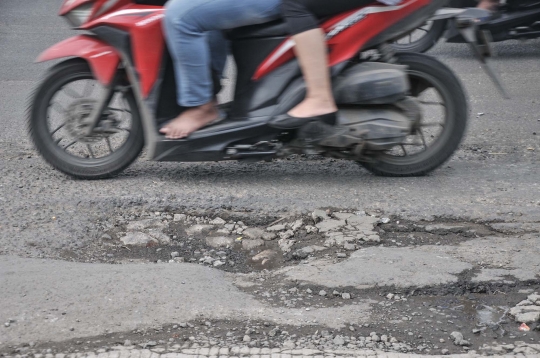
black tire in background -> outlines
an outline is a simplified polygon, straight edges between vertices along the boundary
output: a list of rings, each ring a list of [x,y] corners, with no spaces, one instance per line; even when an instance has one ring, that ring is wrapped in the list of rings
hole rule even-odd
[[[429,147],[425,151],[409,156],[393,156],[382,153],[375,158],[374,162],[361,162],[363,166],[376,175],[397,177],[426,175],[440,166],[449,159],[458,147],[462,140],[465,132],[468,116],[468,106],[463,86],[453,72],[445,65],[436,59],[423,54],[407,53],[400,53],[396,55],[398,64],[408,66],[408,73],[413,91],[415,87],[414,82],[425,79],[432,82],[437,88],[445,102],[445,126],[439,138]]]
[[[55,143],[47,125],[47,119],[49,104],[57,92],[64,86],[72,82],[83,79],[95,79],[87,63],[80,59],[72,59],[61,63],[51,68],[45,78],[34,93],[29,110],[28,126],[31,139],[39,152],[48,163],[60,171],[75,178],[82,179],[100,179],[114,177],[135,161],[142,151],[144,144],[144,135],[141,120],[136,101],[132,92],[128,91],[124,95],[130,109],[132,125],[128,138],[118,150],[107,156],[100,158],[80,158],[66,152]]]
[[[406,44],[400,44],[396,42],[392,44],[397,52],[409,52],[422,53],[426,52],[436,45],[439,40],[443,35],[446,29],[447,21],[445,20],[438,20],[433,22],[433,23],[429,30],[421,37],[417,40]],[[409,35],[405,36],[408,37]]]

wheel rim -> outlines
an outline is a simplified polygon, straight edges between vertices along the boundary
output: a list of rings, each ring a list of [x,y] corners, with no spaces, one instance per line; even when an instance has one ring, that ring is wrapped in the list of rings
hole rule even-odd
[[[407,48],[420,41],[426,37],[433,28],[434,22],[432,21],[427,21],[426,23],[410,32],[410,33],[399,39],[394,42],[394,46],[401,47]]]
[[[409,165],[417,163],[427,159],[431,157],[443,147],[453,132],[455,111],[451,101],[451,96],[448,90],[441,81],[427,73],[411,70],[407,70],[411,85],[411,95],[417,99],[422,108],[422,117],[420,122],[413,133],[407,137],[403,143],[378,155],[377,159],[382,162],[397,165]]]
[[[102,119],[90,137],[82,135],[84,129],[81,126],[100,96],[100,92],[106,90],[88,73],[78,73],[69,76],[58,82],[48,98],[42,102],[47,108],[43,108],[45,115],[45,140],[51,145],[54,152],[59,159],[77,165],[89,167],[100,166],[112,162],[125,155],[130,143],[133,139],[135,123],[131,114],[132,106],[124,92],[116,92],[108,106]]]

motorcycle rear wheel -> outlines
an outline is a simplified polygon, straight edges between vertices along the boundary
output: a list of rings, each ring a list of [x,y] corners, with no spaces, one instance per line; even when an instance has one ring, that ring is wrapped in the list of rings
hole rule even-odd
[[[446,29],[447,21],[445,20],[437,20],[430,23],[426,23],[414,30],[410,33],[394,42],[392,45],[397,52],[409,52],[422,53],[426,52],[436,45],[439,40],[443,35]]]
[[[113,177],[121,172],[136,160],[144,147],[144,134],[138,107],[132,91],[127,87],[116,92],[107,109],[109,114],[105,120],[110,125],[98,133],[96,129],[90,136],[82,135],[80,126],[96,101],[91,95],[101,88],[87,63],[79,59],[64,61],[50,69],[48,75],[34,93],[29,111],[28,127],[31,138],[39,152],[48,163],[60,171],[77,179],[100,179]],[[129,128],[125,128],[124,122],[129,122]],[[124,107],[115,109],[114,105]]]
[[[428,111],[424,111],[423,119],[415,133],[410,133],[412,138],[402,145],[388,151],[374,154],[373,162],[360,162],[364,167],[376,175],[396,177],[415,176],[425,175],[439,167],[449,159],[456,150],[461,142],[465,133],[468,115],[468,105],[462,84],[452,71],[444,64],[432,57],[423,54],[409,53],[398,53],[396,56],[398,64],[409,66],[407,72],[411,85],[411,96],[419,98],[421,104],[428,106]],[[427,90],[440,93],[436,97],[443,99],[441,112],[444,112],[444,123],[435,122],[425,123],[426,118],[430,111],[429,106],[437,103],[424,101],[420,98]],[[421,147],[418,152],[412,153],[413,144]],[[434,133],[429,138],[423,131]]]

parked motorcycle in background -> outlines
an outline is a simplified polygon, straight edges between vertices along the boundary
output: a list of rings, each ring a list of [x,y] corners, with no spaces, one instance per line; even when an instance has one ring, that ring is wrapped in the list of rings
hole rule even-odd
[[[473,17],[479,20],[478,29],[490,36],[490,41],[497,42],[514,39],[522,40],[540,38],[540,2],[535,0],[502,0],[496,12],[492,13],[476,8],[477,0],[450,0],[447,4],[448,8],[440,11],[452,11],[452,9],[462,9],[461,15]],[[466,41],[456,28],[455,23],[449,18],[430,19],[421,26],[396,41],[394,45],[397,51],[423,53],[430,49],[442,39],[452,43],[465,43]]]

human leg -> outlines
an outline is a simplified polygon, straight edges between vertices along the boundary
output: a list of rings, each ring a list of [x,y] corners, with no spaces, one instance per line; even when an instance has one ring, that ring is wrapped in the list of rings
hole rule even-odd
[[[265,22],[280,16],[279,0],[173,0],[168,4],[165,19],[165,28],[167,40],[175,65],[175,70],[178,89],[178,104],[189,108],[160,131],[169,138],[174,139],[185,137],[194,131],[217,119],[218,113],[213,95],[213,85],[211,73],[211,69],[219,71],[224,67],[226,56],[226,46],[219,46],[219,36],[214,32],[236,27]],[[211,60],[207,40],[210,40],[212,50],[217,51],[218,56]]]
[[[293,39],[296,43],[295,50],[306,84],[307,93],[305,99],[299,104],[288,112],[289,116],[300,118],[314,117],[337,112],[337,108],[333,97],[327,57],[327,50],[324,33],[319,27],[318,18],[335,14],[356,8],[372,1],[370,0],[283,0],[282,10]]]

